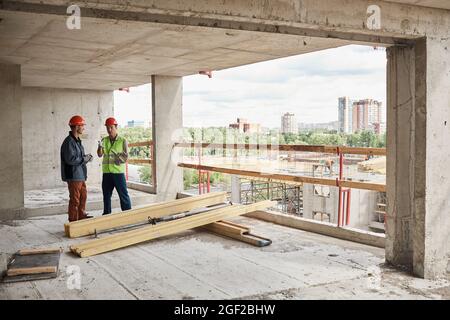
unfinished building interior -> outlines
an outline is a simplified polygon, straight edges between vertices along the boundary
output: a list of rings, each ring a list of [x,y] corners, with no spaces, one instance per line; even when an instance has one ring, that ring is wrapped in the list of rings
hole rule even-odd
[[[358,232],[342,225],[338,227],[279,214],[259,207],[232,221],[250,226],[255,232],[271,239],[271,246],[259,248],[197,230],[188,230],[156,240],[86,258],[80,258],[67,251],[61,255],[60,269],[77,264],[82,273],[82,289],[72,290],[66,287],[67,274],[62,271],[57,279],[5,284],[0,284],[0,299],[106,299],[272,298],[279,299],[317,298],[450,298],[450,214],[450,172],[447,168],[450,150],[447,142],[450,130],[450,3],[445,0],[393,0],[389,1],[335,0],[331,6],[328,0],[274,1],[126,1],[80,1],[80,28],[70,28],[74,13],[65,1],[0,1],[0,112],[2,123],[0,134],[4,141],[0,171],[0,250],[4,266],[9,255],[23,248],[74,246],[77,242],[65,235],[66,207],[50,202],[43,206],[32,204],[45,202],[49,190],[66,186],[60,179],[59,147],[68,130],[67,121],[73,114],[83,114],[88,127],[83,142],[86,150],[94,154],[104,119],[114,113],[113,89],[152,83],[152,160],[154,185],[151,194],[135,190],[132,195],[136,206],[173,201],[183,194],[183,167],[205,170],[209,168],[173,161],[182,150],[176,146],[182,127],[183,77],[207,70],[217,70],[353,44],[387,47],[387,115],[386,182],[381,191],[386,192],[386,235]],[[96,159],[89,167],[89,184],[96,187],[101,181],[100,161]],[[102,209],[93,186],[88,210]],[[342,186],[357,188],[356,182],[343,181]],[[380,279],[379,285],[371,285],[374,272]],[[236,174],[232,168],[224,168],[223,173]]]

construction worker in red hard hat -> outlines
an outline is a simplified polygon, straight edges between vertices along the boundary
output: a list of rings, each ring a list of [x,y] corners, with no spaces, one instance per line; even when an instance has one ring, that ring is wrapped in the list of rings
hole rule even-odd
[[[85,121],[81,116],[77,115],[70,118],[69,125],[71,130],[61,146],[60,152],[61,166],[61,176],[63,181],[67,182],[69,191],[69,195],[68,218],[70,222],[92,217],[87,215],[85,210],[87,195],[87,190],[85,181],[87,180],[87,168],[86,164],[92,160],[93,156],[90,154],[86,154],[80,138],[84,130]]]
[[[125,174],[125,164],[128,158],[128,145],[126,139],[118,135],[117,128],[118,124],[115,118],[111,117],[106,119],[105,124],[108,136],[99,141],[97,152],[98,157],[103,157],[102,166],[103,177],[102,182],[102,186],[104,206],[104,215],[111,213],[111,199],[114,188],[117,190],[120,200],[121,211],[131,210],[131,202],[127,188]]]

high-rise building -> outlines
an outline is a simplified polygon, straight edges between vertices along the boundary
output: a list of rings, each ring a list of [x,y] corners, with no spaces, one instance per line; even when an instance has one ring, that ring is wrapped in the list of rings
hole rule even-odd
[[[380,134],[385,126],[385,119],[383,119],[383,107],[382,103],[373,99],[362,99],[364,100],[355,101],[353,104],[353,110],[352,115],[353,119],[353,132],[361,131],[365,130],[374,132]]]
[[[344,133],[352,133],[353,131],[353,100],[352,100],[348,97],[340,97],[338,100],[338,120],[339,124],[338,131]]]
[[[298,133],[298,129],[296,121],[295,114],[291,113],[285,113],[281,118],[281,133]]]

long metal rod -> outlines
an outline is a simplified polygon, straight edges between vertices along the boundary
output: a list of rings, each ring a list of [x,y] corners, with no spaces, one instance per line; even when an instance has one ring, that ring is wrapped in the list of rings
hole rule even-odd
[[[129,225],[117,228],[112,228],[103,230],[99,232],[95,229],[94,236],[96,239],[99,234],[114,232],[126,230],[136,228],[144,225],[161,223],[162,222],[166,222],[183,218],[202,213],[208,212],[214,210],[230,206],[233,204],[230,202],[228,203],[224,203],[211,206],[175,214],[176,215],[162,216],[164,217],[153,218],[149,216],[147,221]]]

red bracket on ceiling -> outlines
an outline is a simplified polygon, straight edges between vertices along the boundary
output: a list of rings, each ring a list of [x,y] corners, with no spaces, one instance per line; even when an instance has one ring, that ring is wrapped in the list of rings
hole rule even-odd
[[[199,74],[203,75],[207,75],[209,79],[210,78],[212,77],[212,71],[204,70],[200,71],[199,70]]]

